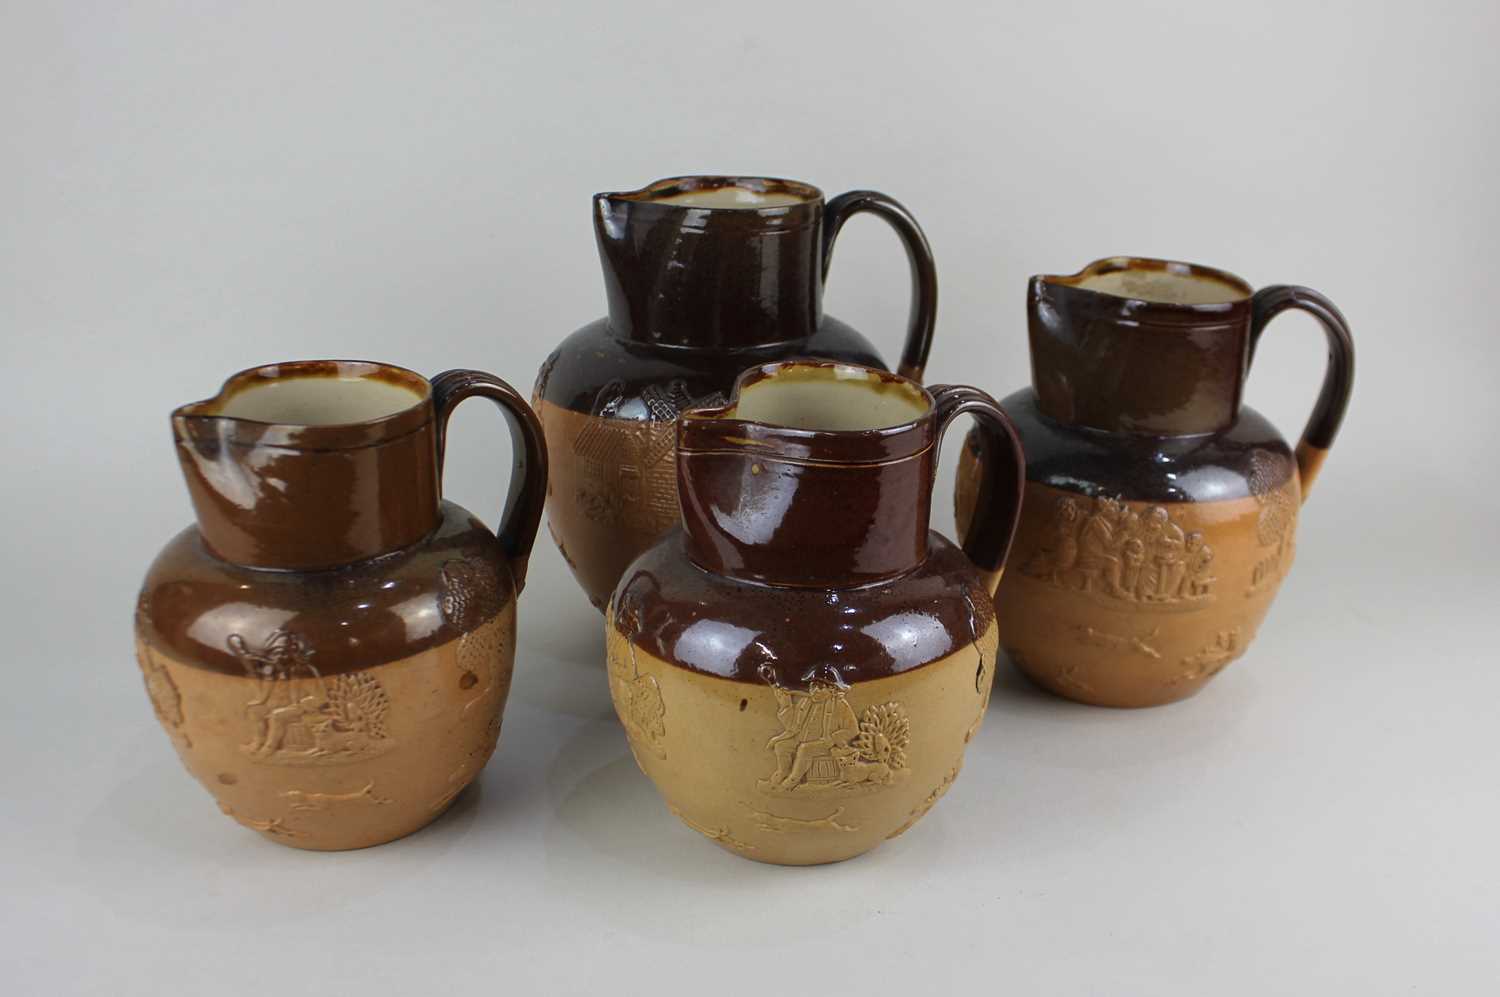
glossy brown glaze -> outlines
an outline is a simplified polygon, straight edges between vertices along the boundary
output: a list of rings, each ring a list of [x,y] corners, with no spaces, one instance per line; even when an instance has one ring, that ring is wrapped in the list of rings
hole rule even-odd
[[[217,397],[180,407],[172,417],[175,444],[204,542],[220,558],[240,565],[284,569],[316,569],[339,565],[411,545],[437,526],[438,487],[434,410],[428,382],[416,374],[383,365],[340,361],[314,361],[269,365],[231,376]],[[270,385],[339,378],[366,378],[396,385],[410,394],[410,406],[385,418],[348,425],[278,425],[221,414],[247,392]]]
[[[1146,502],[1207,502],[1247,497],[1282,485],[1297,472],[1291,448],[1267,419],[1248,405],[1242,405],[1237,420],[1224,432],[1172,435],[1088,431],[1044,416],[1040,409],[1036,392],[1028,387],[1005,397],[1000,404],[1020,432],[1025,447],[1028,481],[1066,490],[1086,485],[1103,494],[1130,496]],[[965,443],[971,454],[978,440],[971,436]]]
[[[938,425],[936,418],[865,432],[825,432],[746,421],[731,407],[690,410],[678,422],[677,473],[686,555],[709,573],[735,579],[817,589],[850,587],[891,578],[914,569],[927,556],[930,500]],[[741,385],[769,377],[789,379],[823,374],[827,366],[778,368],[755,368]],[[878,372],[871,375],[872,391],[904,389],[904,379]]]
[[[1027,511],[1017,535],[1017,570],[1006,576],[999,597],[1002,644],[1020,667],[1047,688],[1086,702],[1122,706],[1152,705],[1189,696],[1247,648],[1291,562],[1297,509],[1338,428],[1352,388],[1353,350],[1346,323],[1330,303],[1309,289],[1278,286],[1255,292],[1238,277],[1204,267],[1165,261],[1113,257],[1066,277],[1033,277],[1028,300],[1034,386],[1004,400],[1027,454]],[[1301,443],[1295,453],[1265,419],[1240,401],[1256,343],[1270,318],[1289,307],[1304,308],[1320,320],[1328,336],[1330,356],[1325,383]],[[960,463],[956,497],[960,536],[974,529],[978,474],[984,463],[971,441]]]
[[[850,683],[892,675],[942,658],[988,629],[991,617],[989,579],[1004,565],[1022,499],[1022,454],[1007,420],[990,401],[976,432],[993,443],[1001,459],[985,462],[997,472],[984,503],[996,522],[1011,523],[997,535],[961,550],[928,528],[941,433],[959,412],[958,399],[984,406],[983,393],[962,387],[925,388],[881,370],[815,361],[788,361],[742,372],[729,405],[685,412],[678,424],[682,525],[633,564],[615,594],[616,626],[662,661],[707,674],[751,682],[767,666],[786,687],[805,687],[810,663],[834,665]],[[869,394],[904,393],[922,412],[912,420],[868,430],[821,430],[750,420],[739,412],[742,394],[758,385],[816,384],[829,378],[857,378]]]
[[[151,644],[198,668],[238,676],[246,674],[242,649],[272,646],[280,633],[295,633],[317,652],[318,667],[324,676],[353,671],[404,658],[460,637],[476,620],[491,618],[517,595],[507,560],[494,535],[477,518],[453,503],[443,502],[437,529],[419,542],[381,556],[318,571],[271,571],[233,564],[212,554],[199,528],[188,527],[169,542],[150,567],[141,591],[138,624]]]
[[[1314,317],[1323,328],[1328,346],[1327,368],[1319,394],[1295,451],[1304,495],[1318,474],[1341,425],[1352,391],[1354,371],[1354,347],[1347,322],[1334,304],[1316,291],[1295,285],[1273,285],[1258,290],[1253,299],[1248,365],[1262,336],[1272,319],[1288,310],[1299,310]]]
[[[913,305],[901,368],[918,378],[929,351],[935,319],[936,278],[930,250],[915,220],[894,200],[873,191],[848,192],[825,204],[822,192],[809,184],[772,178],[692,176],[661,180],[635,192],[595,195],[596,229],[604,271],[611,331],[620,338],[646,344],[713,350],[744,350],[808,339],[816,333],[822,318],[821,300],[836,235],[849,217],[868,211],[886,219],[903,239],[913,270]],[[685,203],[689,197],[728,190],[777,197],[777,203],[714,206]]]
[[[911,421],[875,429],[829,431],[749,421],[739,411],[740,404],[688,411],[678,422],[678,484],[687,556],[707,572],[736,579],[813,589],[844,588],[887,580],[915,569],[928,556],[930,501],[940,435],[971,399],[982,408],[987,396],[964,387],[936,386],[923,396],[927,411]],[[829,390],[819,384],[847,378],[841,371],[861,370],[862,390],[871,397],[917,394],[911,381],[894,374],[830,363],[769,364],[743,373],[737,384],[737,396],[775,379],[779,387]],[[972,561],[990,572],[1002,565],[1011,533],[1008,529],[968,550]],[[977,440],[1008,438],[1009,427],[999,416],[981,411]],[[1020,478],[1013,475],[1005,484],[1010,494],[996,497],[1002,520],[1019,501]],[[990,465],[1001,471],[1020,464],[1019,451],[1008,451]]]
[[[548,456],[540,423],[521,395],[505,381],[481,371],[458,369],[443,372],[433,379],[432,387],[436,412],[436,458],[438,473],[442,471],[446,449],[447,425],[453,410],[467,398],[481,397],[492,401],[504,415],[511,435],[512,466],[507,494],[498,522],[496,536],[518,591],[524,586],[526,569],[544,508],[549,470]]]
[[[1182,434],[1214,432],[1231,426],[1238,410],[1249,343],[1251,289],[1237,278],[1190,265],[1116,258],[1090,267],[1080,275],[1031,278],[1029,320],[1033,383],[1041,412],[1057,422],[1111,432]],[[1230,300],[1192,305],[1120,297],[1081,286],[1082,279],[1101,273],[1120,273],[1126,289],[1140,276],[1174,268],[1222,284]]]
[[[522,397],[502,381],[476,371],[449,371],[429,381],[399,368],[362,362],[316,361],[259,368],[233,376],[219,395],[173,413],[174,436],[199,521],[168,544],[148,572],[136,609],[137,656],[158,717],[186,764],[230,816],[280,842],[315,849],[363,847],[411,832],[434,818],[483,767],[497,738],[514,654],[515,602],[540,516],[547,466],[540,429]],[[446,420],[460,400],[484,395],[499,404],[514,432],[515,472],[497,536],[464,509],[440,499]]]
[[[849,216],[871,212],[891,222],[909,252],[915,289],[900,370],[919,379],[930,348],[936,305],[935,267],[921,229],[902,206],[882,194],[856,190],[825,203],[821,191],[804,183],[764,178],[703,176],[668,179],[634,192],[596,195],[594,217],[609,306],[609,316],[574,332],[547,360],[537,378],[533,401],[544,426],[557,477],[548,500],[551,531],[590,598],[601,610],[626,564],[665,532],[676,519],[673,422],[684,408],[723,403],[736,376],[746,368],[787,358],[816,357],[884,367],[884,362],[864,337],[822,310],[822,294],[837,233]],[[684,203],[685,197],[742,196],[752,202],[742,205]]]
[[[1240,414],[1244,384],[1256,345],[1270,320],[1287,309],[1303,310],[1321,322],[1328,340],[1329,360],[1322,389],[1303,435],[1304,442],[1326,451],[1333,443],[1353,387],[1353,347],[1347,323],[1332,302],[1308,288],[1277,284],[1255,291],[1237,275],[1193,264],[1129,257],[1101,259],[1073,276],[1034,276],[1029,284],[1028,315],[1034,389],[1041,414],[1063,424],[1106,431],[1166,436],[1221,432],[1233,426]],[[1174,288],[1206,288],[1182,294],[1172,301]]]
[[[707,571],[690,560],[684,551],[684,535],[677,530],[636,560],[614,597],[616,628],[654,657],[700,674],[749,683],[762,682],[767,668],[784,687],[805,689],[820,665],[833,666],[848,684],[908,672],[952,654],[984,634],[994,622],[994,605],[984,577],[951,541],[934,531],[926,534],[922,562],[895,581],[830,589],[758,584]]]
[[[803,360],[767,365],[742,373],[728,405],[685,412],[678,424],[682,525],[632,563],[614,595],[606,622],[612,696],[639,763],[686,824],[737,854],[764,861],[798,864],[837,861],[865,851],[914,824],[952,784],[988,700],[996,635],[992,596],[1020,510],[1024,462],[1014,432],[996,404],[976,389],[952,386],[930,388],[877,369]],[[978,532],[963,551],[927,528],[940,436],[959,414],[973,414],[989,451],[976,500],[999,529]]]
[[[735,350],[809,337],[815,329],[821,312],[820,238],[823,209],[821,193],[808,185],[775,179],[692,177],[663,180],[636,192],[596,195],[594,202],[599,249],[604,270],[611,329],[620,338],[648,344],[702,349]],[[787,195],[787,203],[761,209],[750,207],[694,208],[677,202],[680,195],[728,185],[759,193]]]

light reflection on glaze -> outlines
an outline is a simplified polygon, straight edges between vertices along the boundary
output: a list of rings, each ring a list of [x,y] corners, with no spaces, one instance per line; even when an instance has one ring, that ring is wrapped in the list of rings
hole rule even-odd
[[[953,645],[953,640],[941,621],[930,613],[908,611],[896,613],[886,618],[869,623],[861,628],[863,633],[878,640],[902,669],[914,667],[929,660],[934,648],[943,648],[941,654],[947,654]]]
[[[422,593],[390,607],[389,611],[402,622],[407,639],[411,641],[424,640],[435,634],[444,622],[438,601],[429,593]]]
[[[152,607],[153,639],[165,650],[210,669],[238,675],[243,669],[226,648],[228,636],[235,633],[251,643],[262,642],[279,628],[297,632],[320,650],[320,666],[330,675],[359,662],[366,664],[401,658],[451,638],[455,625],[442,616],[442,565],[456,559],[495,564],[497,584],[491,595],[501,602],[515,596],[496,540],[481,523],[459,507],[444,502],[442,526],[420,546],[345,568],[315,572],[287,572],[241,568],[210,556],[196,530],[189,528],[167,545],[146,579],[143,595]],[[497,611],[486,584],[485,604],[474,607],[478,619]],[[342,654],[341,650],[359,648],[360,655]]]
[[[796,469],[767,462],[746,463],[740,474],[740,488],[736,496],[742,503],[729,508],[724,507],[715,502],[709,505],[716,527],[739,544],[765,544],[771,542],[797,496],[800,482]]]
[[[261,631],[274,632],[298,614],[292,610],[279,610],[248,602],[236,601],[213,607],[200,615],[189,624],[186,632],[188,637],[207,647],[218,649],[225,647],[229,635],[251,635],[260,640]]]
[[[1034,389],[1024,388],[1000,402],[1021,433],[1027,457],[1027,481],[1087,495],[1119,494],[1144,502],[1208,502],[1250,497],[1250,465],[1255,453],[1268,451],[1282,459],[1277,465],[1282,476],[1265,484],[1268,488],[1280,487],[1295,466],[1290,449],[1267,419],[1248,405],[1242,405],[1232,426],[1224,432],[1192,437],[1154,437],[1141,434],[1110,434],[1068,426],[1041,414]],[[1176,477],[1167,478],[1160,470],[1168,464]]]
[[[961,550],[936,532],[929,534],[929,556],[911,572],[891,581],[837,591],[775,587],[714,576],[684,560],[677,545],[663,541],[636,561],[615,593],[615,624],[647,653],[701,673],[758,683],[760,666],[769,664],[782,686],[804,689],[809,668],[832,665],[851,683],[903,672],[942,659],[991,625],[994,604],[987,598],[969,599],[969,593],[982,591],[983,581]],[[619,620],[638,619],[640,624],[627,632]]]
[[[695,667],[706,670],[713,669],[715,661],[738,658],[757,636],[755,631],[725,622],[711,619],[699,619],[684,629],[674,645],[674,651],[679,659]]]
[[[896,374],[844,364],[804,361],[761,365],[742,373],[730,404],[693,410],[679,419],[677,475],[683,525],[634,561],[613,594],[613,625],[634,647],[675,666],[715,676],[801,690],[820,669],[834,669],[850,684],[895,675],[941,660],[974,637],[978,614],[993,620],[989,598],[976,605],[969,593],[990,589],[968,554],[928,527],[937,442],[955,417],[972,413],[1003,462],[996,463],[989,510],[1012,526],[987,532],[967,549],[988,572],[1001,568],[1019,507],[1023,461],[1012,431],[993,401],[976,389],[954,385],[928,391]],[[837,383],[864,415],[849,430],[819,407],[795,403]],[[790,386],[783,395],[767,394],[758,419],[739,417],[741,393],[777,381]],[[907,402],[900,422],[879,421],[888,414],[878,400],[898,389]]]

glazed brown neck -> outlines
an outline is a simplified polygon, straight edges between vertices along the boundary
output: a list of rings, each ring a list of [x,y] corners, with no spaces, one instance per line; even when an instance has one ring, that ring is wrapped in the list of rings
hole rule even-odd
[[[199,530],[210,551],[223,560],[248,567],[310,571],[341,566],[392,552],[417,542],[437,528],[440,520],[440,499],[431,401],[396,419],[366,427],[302,427],[298,430],[213,416],[178,416],[173,419],[176,448],[195,510]]]
[[[842,588],[891,578],[917,567],[927,555],[934,454],[932,419],[924,419],[900,433],[813,433],[733,420],[680,419],[677,470],[687,556],[704,570],[742,580],[801,588]]]
[[[705,208],[601,195],[595,198],[595,225],[605,279],[611,330],[620,338],[658,345],[712,349],[747,349],[806,338],[815,333],[821,314],[822,275],[821,240],[823,205],[821,198],[774,209]]]
[[[1157,304],[1052,282],[1036,276],[1029,286],[1028,313],[1033,383],[1041,413],[1059,422],[1105,431],[1171,435],[1217,432],[1233,424],[1238,415],[1248,357],[1251,305],[1248,299],[1209,305]]]

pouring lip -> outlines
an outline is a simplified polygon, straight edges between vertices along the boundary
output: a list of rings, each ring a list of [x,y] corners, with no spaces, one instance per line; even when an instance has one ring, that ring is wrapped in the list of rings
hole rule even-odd
[[[1125,317],[1149,317],[1157,321],[1187,323],[1216,318],[1231,319],[1238,313],[1249,308],[1255,290],[1247,281],[1235,274],[1218,268],[1189,262],[1142,256],[1118,255],[1097,259],[1072,274],[1035,274],[1030,281],[1031,296],[1035,300],[1057,292],[1086,295],[1104,310],[1110,310],[1108,303],[1117,302],[1113,309]],[[1229,290],[1222,300],[1199,302],[1178,302],[1158,299],[1087,286],[1088,282],[1114,274],[1127,273],[1155,273],[1218,284]]]
[[[407,368],[379,361],[338,359],[284,361],[247,367],[227,377],[215,395],[179,406],[171,414],[174,436],[179,443],[209,439],[249,446],[271,446],[301,450],[340,450],[385,443],[421,429],[433,419],[432,388],[427,378]],[[372,419],[346,422],[304,423],[271,421],[225,414],[220,410],[242,392],[267,383],[283,383],[291,379],[376,380],[413,392],[412,403],[391,413]]]
[[[678,418],[677,449],[680,454],[733,451],[794,462],[843,464],[880,463],[916,457],[930,449],[935,440],[936,401],[923,384],[880,368],[838,361],[795,359],[760,364],[746,369],[736,379],[725,404],[684,409]],[[903,422],[864,429],[835,430],[805,428],[736,416],[745,389],[793,371],[824,372],[835,380],[856,379],[893,386],[918,396],[926,408],[921,414]]]

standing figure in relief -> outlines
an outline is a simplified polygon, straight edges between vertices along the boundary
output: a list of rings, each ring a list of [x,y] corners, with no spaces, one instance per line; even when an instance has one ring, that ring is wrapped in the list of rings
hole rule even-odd
[[[1081,578],[1081,590],[1086,591],[1095,590],[1113,594],[1119,590],[1122,567],[1121,560],[1116,551],[1115,537],[1117,526],[1124,520],[1124,510],[1118,502],[1105,496],[1098,496],[1095,501],[1095,507],[1082,529],[1079,541],[1078,572]]]
[[[1186,569],[1184,531],[1171,520],[1166,509],[1156,505],[1149,511],[1156,539],[1153,553],[1157,564],[1157,584],[1151,596],[1160,601],[1168,601],[1175,597],[1181,582],[1182,575]]]
[[[1180,593],[1185,598],[1200,598],[1209,594],[1211,584],[1214,580],[1211,574],[1214,554],[1211,546],[1207,544],[1202,533],[1195,531],[1188,534],[1186,540],[1187,567]]]

